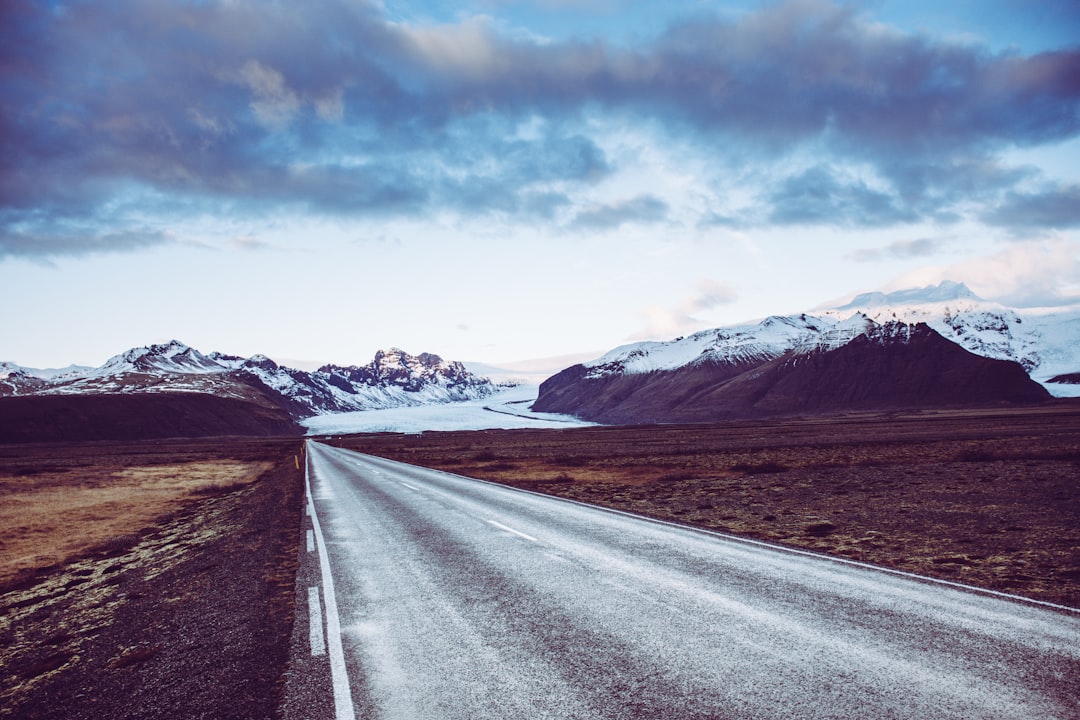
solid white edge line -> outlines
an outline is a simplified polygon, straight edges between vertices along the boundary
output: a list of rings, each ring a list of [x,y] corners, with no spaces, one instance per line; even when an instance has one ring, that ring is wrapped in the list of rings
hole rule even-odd
[[[494,520],[488,519],[486,522],[498,528],[530,541],[539,543],[537,539],[507,526]]]
[[[310,502],[311,516],[314,532],[318,539],[318,547],[323,586],[323,592],[326,609],[326,627],[334,695],[336,720],[355,720],[355,713],[352,700],[349,680],[342,647],[340,623],[330,566],[324,538],[315,508],[311,491],[310,476],[311,453],[309,441],[305,471],[305,481]]]
[[[309,617],[309,639],[312,656],[319,656],[326,653],[326,647],[324,638],[318,586],[309,586],[308,591]]]
[[[308,553],[312,553],[315,549],[314,538],[314,534],[313,530],[309,529],[306,532],[306,548]]]

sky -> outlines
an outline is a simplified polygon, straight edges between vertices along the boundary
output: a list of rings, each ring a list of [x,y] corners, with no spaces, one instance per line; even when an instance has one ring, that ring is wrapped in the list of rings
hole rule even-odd
[[[1080,303],[1080,6],[1072,0],[669,1],[585,0],[320,0],[4,1],[0,19],[0,359],[32,367],[99,364],[125,349],[176,338],[205,352],[264,354],[291,365],[368,363],[377,349],[390,347],[497,365],[545,357],[594,357],[628,341],[669,339],[703,329],[842,303],[857,293],[959,281],[986,298],[1016,307],[1055,307]]]

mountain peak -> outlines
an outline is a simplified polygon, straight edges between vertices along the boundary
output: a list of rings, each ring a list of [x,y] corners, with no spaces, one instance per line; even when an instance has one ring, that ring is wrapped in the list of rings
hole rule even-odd
[[[223,366],[182,342],[174,339],[169,342],[134,348],[111,358],[93,374],[100,375],[111,375],[128,372],[155,372],[159,371],[174,372],[203,373],[219,372],[225,369]]]
[[[841,311],[871,308],[885,306],[897,306],[939,303],[960,300],[980,301],[982,299],[971,291],[964,283],[946,280],[936,285],[902,290],[886,293],[878,291],[859,294],[848,303],[832,309]]]

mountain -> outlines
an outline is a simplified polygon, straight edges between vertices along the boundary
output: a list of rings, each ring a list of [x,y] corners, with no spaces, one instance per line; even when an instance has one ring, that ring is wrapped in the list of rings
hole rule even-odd
[[[878,293],[859,296],[850,304],[814,315],[775,316],[756,323],[711,330],[667,342],[646,342],[622,346],[595,360],[568,368],[543,382],[532,410],[570,414],[603,423],[688,422],[864,410],[995,405],[1002,403],[1035,403],[1051,399],[1051,394],[1028,376],[1028,369],[1055,370],[1060,367],[1077,367],[1077,345],[1068,341],[1080,327],[1080,315],[1061,314],[1051,321],[1031,322],[1009,310],[983,302],[962,285],[954,283],[889,295]],[[948,329],[947,336],[930,323]]]
[[[468,372],[460,362],[444,360],[437,355],[425,353],[415,357],[395,347],[385,351],[378,351],[371,363],[361,366],[325,365],[312,373],[280,366],[265,356],[255,356],[240,363],[233,372],[249,384],[281,397],[283,403],[298,418],[330,413],[445,403],[482,398],[494,393],[497,388],[491,381]]]
[[[88,372],[87,376],[113,376],[125,373],[204,374],[220,372],[223,368],[217,361],[174,339],[169,343],[131,349],[106,361],[101,367]]]
[[[467,371],[461,363],[448,361],[427,352],[415,357],[397,348],[378,352],[371,363],[361,366],[326,365],[313,373],[285,367],[262,355],[246,358],[218,353],[204,354],[176,340],[168,343],[135,348],[115,356],[97,368],[74,368],[67,372],[43,376],[11,363],[0,364],[0,402],[7,396],[31,397],[78,396],[82,397],[163,395],[213,398],[217,401],[240,402],[261,413],[270,409],[279,413],[289,423],[319,414],[451,402],[485,397],[495,392],[494,384]],[[118,401],[97,402],[93,408],[118,408],[128,406]],[[201,419],[188,427],[191,432],[214,427]],[[15,412],[16,403],[0,403],[0,411]],[[153,419],[146,421],[169,432],[168,424]],[[152,407],[146,400],[127,404],[138,408]],[[22,403],[19,417],[28,417],[29,405]],[[158,403],[154,407],[166,408],[171,401]],[[184,409],[191,414],[190,402]]]
[[[9,362],[0,362],[0,396],[25,394],[34,392],[45,384],[43,379],[34,375],[31,370]]]
[[[1067,380],[1070,374],[1080,373],[1080,309],[1014,309],[980,298],[962,283],[944,282],[936,286],[888,293],[869,293],[857,296],[850,302],[838,307],[823,309],[821,316],[835,320],[847,318],[854,313],[860,313],[879,323],[895,320],[911,323],[924,322],[945,337],[974,353],[985,357],[1015,361],[1055,396],[1072,396],[1080,394],[1080,388]]]

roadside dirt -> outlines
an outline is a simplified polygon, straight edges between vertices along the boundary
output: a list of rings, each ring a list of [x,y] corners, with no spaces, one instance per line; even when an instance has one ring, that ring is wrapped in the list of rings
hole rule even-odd
[[[525,430],[356,436],[336,439],[331,444],[532,490],[699,527],[821,552],[1073,607],[1080,607],[1080,404],[1062,403],[1045,407],[1003,411],[913,413],[783,421],[552,430]]]
[[[4,507],[24,489],[27,498],[65,503],[63,522],[50,524],[42,514],[23,521],[9,514],[3,517],[5,585],[0,586],[0,718],[274,718],[280,703],[294,608],[295,557],[300,538],[303,486],[293,455],[301,449],[298,440],[219,440],[6,447],[0,449],[0,486],[5,490]],[[11,562],[14,536],[40,536],[54,551],[37,555],[38,569]],[[142,498],[147,501],[137,516],[129,514]]]

